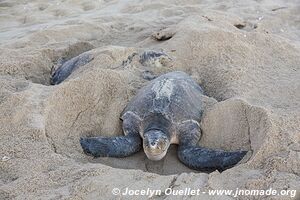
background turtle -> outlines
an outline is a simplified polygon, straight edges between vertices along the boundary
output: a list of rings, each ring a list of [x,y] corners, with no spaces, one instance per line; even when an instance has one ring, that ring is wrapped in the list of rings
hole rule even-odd
[[[154,68],[158,68],[163,66],[166,67],[171,66],[172,60],[165,52],[160,51],[147,50],[139,54],[135,52],[131,55],[128,56],[127,60],[123,61],[122,66],[130,65],[135,57],[138,58],[138,62],[143,66],[147,68],[147,70],[144,70],[142,75],[144,79],[151,80],[157,77],[148,69]],[[85,65],[94,59],[94,57],[91,53],[85,52],[81,54],[68,60],[61,58],[57,61],[57,64],[52,67],[51,72],[50,84],[55,85],[59,84],[69,77],[74,71],[81,67]]]
[[[137,94],[129,103],[122,113],[121,118],[123,121],[123,131],[125,136],[109,137],[99,137],[81,138],[80,142],[84,152],[92,155],[96,157],[123,157],[131,155],[140,150],[142,146],[148,158],[152,160],[160,160],[165,156],[170,144],[178,144],[178,157],[180,161],[192,169],[201,170],[223,170],[234,165],[240,161],[246,153],[246,151],[227,152],[222,150],[214,150],[197,146],[198,141],[200,140],[201,132],[199,124],[203,111],[202,97],[203,99],[203,90],[193,79],[183,72],[172,72],[160,76],[152,81],[147,85],[139,90]]]

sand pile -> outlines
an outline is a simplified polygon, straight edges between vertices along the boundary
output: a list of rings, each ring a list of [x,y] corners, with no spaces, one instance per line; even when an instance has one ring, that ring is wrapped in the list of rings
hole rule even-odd
[[[35,0],[31,1],[0,1],[1,16],[0,23],[0,199],[132,199],[132,196],[112,196],[112,188],[148,189],[164,190],[170,187],[174,189],[195,188],[206,192],[210,189],[261,189],[291,190],[300,188],[300,61],[300,32],[299,20],[300,4],[296,1],[244,1],[240,2],[230,1],[222,3],[218,1],[142,1],[50,1]],[[176,156],[176,146],[172,147],[164,160],[157,162],[148,161],[143,152],[124,159],[104,158],[94,159],[83,154],[79,141],[80,136],[110,136],[122,134],[121,128],[120,113],[139,88],[149,81],[143,77],[146,69],[153,76],[176,70],[184,71],[193,77],[204,89],[207,96],[205,113],[201,125],[203,133],[200,146],[230,150],[242,149],[250,151],[245,159],[238,165],[221,173],[217,172],[209,173],[193,171],[179,162]],[[51,70],[62,59],[68,60],[84,52],[92,56],[94,60],[76,70],[65,82],[55,86],[50,85]],[[172,62],[157,68],[145,68],[134,61],[128,65],[123,63],[132,55],[146,50],[164,51],[172,58]],[[192,199],[235,199],[231,196],[211,196],[202,192],[199,196],[188,196]],[[288,196],[241,196],[240,199],[292,199]],[[152,199],[182,199],[186,196],[153,195]],[[137,199],[147,199],[147,196],[133,196]]]

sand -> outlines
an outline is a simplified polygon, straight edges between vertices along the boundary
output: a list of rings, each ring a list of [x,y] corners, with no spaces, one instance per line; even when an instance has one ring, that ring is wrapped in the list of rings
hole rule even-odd
[[[249,189],[266,190],[271,188],[278,191],[298,190],[298,195],[254,196],[239,196],[238,199],[300,199],[300,22],[300,4],[298,0],[228,1],[150,1],[68,0],[64,1],[22,0],[0,0],[0,199],[225,199],[236,199],[233,195],[214,196],[207,194],[210,189]],[[199,144],[206,147],[230,150],[243,149],[249,151],[246,157],[236,166],[221,173],[217,171],[211,173],[201,172],[189,169],[179,162],[176,156],[176,146],[172,146],[165,159],[158,162],[148,161],[143,151],[124,159],[108,158],[93,159],[82,152],[79,142],[81,136],[105,136],[122,135],[120,113],[139,88],[149,82],[142,77],[145,69],[156,75],[176,70],[184,71],[193,77],[206,91],[205,110],[201,125],[203,135]],[[56,86],[50,86],[51,69],[62,59],[70,59],[84,52],[91,54],[94,59],[74,72],[67,80]],[[146,50],[164,51],[172,58],[172,62],[160,67],[145,68],[134,61],[126,66],[121,63],[134,53],[140,53]],[[164,191],[167,187],[176,190],[188,188],[202,190],[201,194],[185,196],[180,195],[126,196],[112,194],[113,187],[125,192],[126,186],[130,189],[154,189]]]

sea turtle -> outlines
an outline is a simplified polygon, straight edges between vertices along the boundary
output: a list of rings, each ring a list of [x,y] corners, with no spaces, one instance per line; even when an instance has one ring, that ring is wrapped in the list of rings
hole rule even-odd
[[[52,67],[51,72],[50,85],[58,85],[70,76],[74,71],[92,61],[94,57],[91,53],[85,52],[81,54],[68,60],[61,58],[58,60],[56,65]],[[161,51],[147,50],[139,54],[135,52],[132,55],[128,56],[127,60],[123,61],[122,66],[128,65],[132,62],[134,58],[138,58],[138,62],[143,66],[149,68],[143,72],[142,77],[148,80],[152,79],[156,76],[148,69],[152,68],[158,68],[163,66],[167,67],[171,65],[172,59],[165,53]]]
[[[139,151],[142,146],[147,157],[152,160],[160,160],[165,156],[170,144],[178,144],[178,157],[181,162],[192,169],[209,171],[218,169],[223,170],[237,164],[245,155],[247,151],[237,151],[229,152],[221,150],[214,150],[197,146],[198,141],[200,140],[201,132],[199,124],[203,111],[203,91],[199,85],[189,76],[183,72],[177,71],[161,75],[139,90],[136,96],[130,101],[121,114],[121,118],[123,121],[123,131],[125,136],[107,137],[89,137],[80,139],[80,143],[85,153],[90,154],[95,157],[123,157],[131,155]]]

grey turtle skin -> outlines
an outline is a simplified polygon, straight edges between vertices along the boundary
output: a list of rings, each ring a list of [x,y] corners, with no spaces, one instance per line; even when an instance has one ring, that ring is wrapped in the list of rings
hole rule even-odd
[[[83,53],[67,61],[61,60],[58,64],[59,67],[52,73],[52,76],[50,82],[52,85],[56,85],[61,83],[62,82],[74,71],[80,67],[88,63],[92,60],[93,60],[93,56],[91,54],[85,53]]]
[[[139,61],[143,66],[148,67],[160,67],[167,64],[169,62],[173,60],[166,54],[167,53],[157,51],[149,50],[148,51],[144,51],[141,55],[140,54]]]
[[[201,132],[199,124],[202,116],[203,110],[202,100],[203,96],[203,90],[193,79],[183,72],[170,72],[150,81],[148,85],[140,89],[136,96],[132,99],[122,113],[121,118],[123,121],[123,128],[124,136],[110,137],[99,137],[81,138],[80,143],[85,153],[90,154],[95,157],[125,157],[133,154],[139,151],[143,147],[145,153],[150,160],[160,160],[165,156],[170,144],[178,144],[178,157],[181,162],[190,168],[203,171],[223,170],[233,166],[239,162],[245,155],[247,151],[237,151],[229,152],[221,150],[214,150],[198,146],[197,144],[201,136]]]

